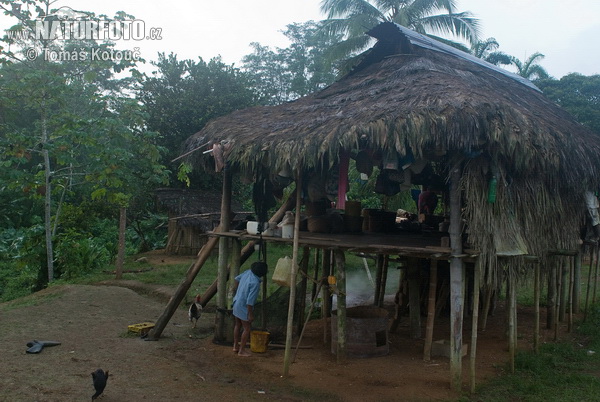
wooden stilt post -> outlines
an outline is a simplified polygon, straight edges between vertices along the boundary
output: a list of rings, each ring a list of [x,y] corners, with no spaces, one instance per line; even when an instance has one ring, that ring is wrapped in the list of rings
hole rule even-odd
[[[290,195],[286,201],[270,219],[269,222],[280,222],[286,211],[293,209],[295,202],[296,189]],[[251,240],[242,249],[240,257],[240,266],[244,264],[247,260],[254,252],[254,248],[258,241]],[[217,293],[217,284],[218,280],[215,280],[207,289],[202,296],[202,305],[205,306]]]
[[[308,268],[310,255],[310,251],[309,247],[303,247],[303,252],[301,264],[300,269],[302,273],[302,279],[300,285],[300,293],[301,297],[299,299],[298,318],[297,323],[298,321],[297,333],[300,334],[303,328],[302,324],[305,318],[306,298],[307,288],[308,272]]]
[[[400,271],[398,277],[398,289],[396,294],[395,303],[395,309],[394,318],[390,327],[390,333],[394,333],[399,325],[401,318],[401,309],[403,301],[402,292],[402,287],[406,269],[405,265]],[[435,317],[435,310],[434,315]]]
[[[384,257],[381,253],[377,255],[376,264],[377,270],[376,275],[376,279],[374,299],[374,305],[381,307],[379,304],[380,300],[381,287],[383,275]]]
[[[176,290],[174,294],[171,298],[162,314],[157,320],[153,329],[148,334],[145,340],[158,340],[171,317],[177,309],[191,285],[197,274],[209,257],[212,251],[218,242],[218,238],[214,237],[209,239],[199,252],[197,260],[189,267],[185,277]],[[220,226],[214,230],[216,232],[220,231]]]
[[[533,346],[534,351],[536,354],[539,353],[540,323],[540,289],[541,285],[540,270],[540,263],[536,261],[534,264],[534,309],[535,321],[534,325]]]
[[[561,278],[562,290],[560,294],[560,300],[559,307],[560,305],[559,314],[559,322],[565,322],[568,306],[569,282],[569,263],[570,257],[561,258],[562,262],[560,266],[560,272]]]
[[[555,325],[556,318],[557,288],[557,278],[556,257],[551,257],[549,262],[550,268],[548,273],[547,294],[547,324],[546,322],[547,329],[553,329]]]
[[[584,316],[583,320],[587,319],[587,314],[589,305],[591,285],[592,279],[592,269],[594,261],[594,247],[590,246],[590,254],[588,275],[588,279],[586,289],[586,297],[584,309]]]
[[[284,370],[283,374],[286,378],[289,373],[289,368],[291,361],[291,346],[293,331],[293,325],[294,309],[296,288],[295,286],[297,274],[297,268],[299,245],[299,234],[302,199],[302,193],[300,190],[302,187],[302,173],[301,168],[298,168],[296,180],[296,200],[294,232],[293,245],[291,283],[295,285],[290,286],[290,293],[288,305],[288,313],[286,331],[286,340],[284,358]]]
[[[239,239],[233,239],[231,250],[231,261],[229,278],[233,278],[229,283],[227,301],[227,309],[231,309],[234,293],[233,289],[235,281],[233,279],[240,273],[241,265],[242,244]]]
[[[555,305],[554,314],[554,341],[558,340],[559,317],[560,301],[560,296],[557,296]],[[559,295],[562,293],[562,271],[561,273],[562,265],[559,261],[557,268],[555,272],[556,288],[556,294]]]
[[[323,267],[323,279],[324,285],[322,288],[322,308],[323,330],[323,344],[327,344],[328,340],[328,332],[327,317],[331,317],[331,296],[328,284],[327,283],[327,278],[331,273],[331,250],[327,249],[323,249],[323,259],[322,263]]]
[[[384,255],[383,263],[382,276],[380,287],[378,306],[383,308],[384,304],[384,300],[386,291],[388,272],[389,261],[389,257],[388,255]]]
[[[315,299],[316,295],[318,292],[317,287],[318,289],[319,277],[319,270],[320,258],[321,250],[315,247],[314,252],[314,269],[313,282],[311,294],[311,299]]]
[[[220,312],[227,309],[227,292],[228,260],[229,255],[228,244],[228,239],[225,237],[219,237],[218,265],[217,286],[217,316],[214,339],[218,342],[223,342],[226,338],[225,330],[226,326],[226,315]],[[231,220],[231,207],[232,185],[231,171],[226,165],[223,171],[223,190],[221,206],[221,220],[220,224],[223,232],[228,232]]]
[[[475,394],[476,382],[476,353],[477,349],[478,327],[480,296],[480,265],[476,262],[474,265],[473,288],[473,305],[472,320],[471,343],[469,359],[470,357],[470,392]]]
[[[580,313],[581,299],[581,276],[582,264],[583,252],[582,245],[579,249],[574,261],[574,278],[573,301],[573,313],[576,314]]]
[[[507,280],[508,288],[507,302],[508,308],[508,337],[510,361],[510,366],[511,374],[515,372],[516,341],[516,287],[515,272],[509,272]]]
[[[569,334],[572,330],[573,324],[573,309],[574,289],[575,283],[574,285],[575,278],[574,280],[575,272],[575,260],[577,259],[577,255],[572,257],[568,257],[569,262],[568,266],[569,274],[569,279],[568,302],[568,330]]]
[[[334,256],[336,267],[336,283],[338,292],[337,297],[337,350],[336,352],[338,365],[346,360],[346,284],[345,261],[344,251],[335,248],[334,252]]]
[[[592,304],[596,303],[597,288],[598,278],[598,272],[600,264],[600,249],[599,245],[595,245],[595,250],[596,258],[593,277],[594,278],[593,283]]]
[[[461,191],[460,186],[461,170],[458,164],[451,168],[450,177],[450,225],[449,230],[451,246],[450,273],[450,278],[451,332],[450,336],[451,342],[450,364],[451,378],[451,388],[456,391],[460,391],[462,386],[462,353],[463,305],[464,301],[463,286],[463,262],[460,256],[462,254],[461,215]]]
[[[486,284],[484,287],[485,291],[484,296],[485,294],[484,308],[483,306],[481,325],[481,331],[485,331],[487,323],[487,319],[489,315],[491,306],[492,296],[494,290],[494,286],[490,284]]]
[[[431,350],[432,346],[435,316],[435,311],[437,287],[437,264],[438,262],[435,258],[430,261],[430,274],[429,283],[428,308],[425,343],[424,350],[424,361],[431,361]]]
[[[410,333],[412,339],[419,339],[422,337],[421,322],[420,295],[420,274],[419,259],[410,257],[408,260],[407,274],[408,284],[409,307],[410,323]]]

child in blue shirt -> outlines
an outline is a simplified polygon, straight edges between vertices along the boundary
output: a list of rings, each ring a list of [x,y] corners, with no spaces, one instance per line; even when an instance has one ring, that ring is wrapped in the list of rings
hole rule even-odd
[[[261,278],[265,276],[267,272],[267,265],[263,262],[256,262],[252,264],[250,269],[239,275],[235,279],[235,295],[233,301],[233,313],[235,320],[233,342],[233,351],[240,356],[247,357],[252,355],[246,351],[246,346],[251,330],[251,324],[254,319],[253,308],[258,296],[260,290]]]

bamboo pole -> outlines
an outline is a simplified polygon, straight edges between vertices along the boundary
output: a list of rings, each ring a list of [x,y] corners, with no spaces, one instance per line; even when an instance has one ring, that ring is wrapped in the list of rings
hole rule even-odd
[[[485,331],[487,324],[487,320],[490,312],[493,290],[494,286],[490,284],[486,284],[484,288],[485,288],[485,298],[483,310],[482,314],[481,331]]]
[[[231,250],[231,262],[230,269],[229,278],[235,278],[239,275],[241,267],[242,242],[238,239],[233,239]],[[231,310],[234,293],[234,287],[235,281],[233,280],[229,282],[227,302],[227,308]]]
[[[218,242],[218,238],[213,237],[203,246],[199,253],[196,261],[192,263],[184,278],[169,301],[165,309],[162,314],[157,320],[153,329],[149,331],[146,340],[158,340],[167,324],[170,319],[178,307],[197,274],[207,260],[215,246]],[[214,232],[219,232],[221,227],[217,227]]]
[[[227,291],[228,261],[229,254],[228,245],[228,239],[225,237],[219,237],[218,264],[217,287],[217,316],[214,339],[217,341],[224,341],[226,338],[225,329],[226,327],[225,322],[226,316],[218,311],[226,310],[227,306]],[[221,205],[221,219],[220,224],[223,232],[228,232],[230,227],[231,215],[232,178],[230,168],[226,165],[223,171],[223,189]]]
[[[308,267],[310,255],[310,251],[309,247],[303,247],[303,254],[300,267],[302,274],[303,272],[300,288],[301,297],[299,298],[298,319],[298,325],[297,332],[299,336],[303,328],[302,323],[305,317],[306,299],[307,288],[308,272]]]
[[[268,222],[280,222],[286,211],[292,209],[295,202],[296,189],[290,195],[286,201],[271,218]],[[240,259],[240,266],[244,264],[247,260],[254,252],[257,241],[251,240],[242,249]],[[215,280],[207,289],[201,297],[201,302],[203,306],[206,306],[209,301],[217,294],[217,284],[218,280]]]
[[[299,234],[302,199],[302,192],[298,190],[302,189],[302,172],[299,167],[297,174],[296,181],[296,201],[294,231],[292,261],[291,283],[289,300],[288,305],[288,313],[286,331],[286,340],[284,358],[284,369],[283,373],[284,377],[287,377],[289,373],[289,368],[291,361],[291,346],[293,331],[293,322],[296,286],[295,286],[297,274],[297,266],[299,246]]]
[[[316,303],[317,298],[320,290],[323,284],[323,281],[318,281],[317,290],[313,296],[309,310],[300,334],[299,337],[294,354],[292,361],[292,363],[295,362],[305,330],[308,323],[310,319],[311,314]]]
[[[424,360],[428,362],[431,360],[431,350],[432,346],[435,316],[435,310],[437,287],[437,260],[434,259],[430,261],[430,275],[429,284],[428,307],[424,353]]]
[[[554,341],[558,341],[558,334],[559,322],[558,315],[560,307],[560,297],[557,297],[555,306],[554,317]],[[558,268],[555,273],[557,286],[556,291],[556,295],[560,295],[562,291],[562,273]],[[563,265],[558,264],[559,268]]]
[[[582,262],[583,255],[582,251],[581,246],[575,258],[574,264],[574,278],[573,301],[573,313],[576,314],[580,313],[581,299],[581,284]]]
[[[322,307],[323,329],[323,344],[327,344],[328,340],[328,327],[326,318],[331,316],[331,296],[329,288],[326,284],[327,278],[331,273],[331,250],[325,249],[323,252],[323,280],[325,284],[322,289]]]
[[[460,391],[462,386],[462,334],[463,324],[462,307],[464,302],[463,287],[463,260],[458,256],[462,255],[461,216],[461,191],[460,186],[461,170],[458,164],[451,168],[450,177],[450,225],[449,230],[451,246],[450,273],[451,335],[450,371],[451,377],[451,388],[456,391]]]
[[[316,295],[318,294],[317,288],[318,286],[320,257],[321,251],[320,249],[316,248],[314,253],[314,268],[313,283],[311,293],[311,299],[315,299]]]
[[[540,262],[535,262],[534,269],[534,313],[535,317],[534,330],[533,347],[535,354],[539,353],[540,324],[540,288],[541,282],[540,275]]]
[[[587,314],[589,305],[590,295],[592,276],[592,268],[594,260],[594,247],[590,246],[590,259],[588,273],[588,278],[586,290],[586,297],[584,311],[584,316],[583,321],[585,321],[587,317]]]
[[[475,262],[474,267],[473,290],[473,307],[472,320],[471,343],[471,348],[469,357],[470,359],[470,392],[475,394],[476,382],[476,353],[477,349],[478,327],[480,297],[480,276],[481,276],[479,264]]]
[[[547,329],[553,329],[557,318],[556,314],[557,292],[557,278],[556,257],[552,257],[550,261],[550,268],[548,273],[547,288],[547,320],[546,325]]]
[[[407,271],[409,304],[410,326],[411,339],[420,339],[422,335],[421,328],[420,294],[419,274],[420,272],[418,264],[419,260],[412,257],[408,259],[408,264]]]
[[[596,264],[594,267],[594,290],[592,293],[592,304],[596,304],[596,290],[598,286],[598,267],[600,264],[600,249],[598,243],[596,246]]]
[[[572,330],[573,324],[573,306],[575,279],[574,280],[575,272],[575,259],[578,257],[577,256],[569,257],[569,280],[568,303],[568,330],[569,334]]]
[[[380,299],[381,287],[383,275],[384,257],[381,253],[377,255],[376,264],[377,269],[376,276],[376,280],[374,298],[374,305],[381,307],[380,303],[379,305]]]
[[[569,272],[568,268],[570,257],[561,258],[562,262],[560,266],[561,282],[562,286],[562,290],[560,294],[560,299],[559,320],[561,322],[565,322],[567,311],[568,306],[569,280]]]
[[[378,307],[383,307],[384,305],[385,295],[386,291],[388,274],[389,260],[389,255],[385,254],[384,257],[383,261],[382,278],[380,288]]]
[[[344,251],[335,248],[334,252],[334,256],[336,267],[337,301],[337,348],[336,352],[338,365],[346,361],[346,284],[345,261]]]
[[[515,372],[516,341],[516,288],[515,273],[509,273],[507,280],[508,294],[507,296],[509,317],[508,322],[508,334],[510,362],[510,366],[511,374]]]

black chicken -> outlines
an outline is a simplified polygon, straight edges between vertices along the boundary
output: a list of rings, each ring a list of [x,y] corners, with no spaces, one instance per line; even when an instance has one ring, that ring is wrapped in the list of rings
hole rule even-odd
[[[103,392],[106,386],[109,374],[108,370],[105,372],[101,369],[97,369],[96,371],[91,373],[93,379],[93,383],[96,393],[92,396],[92,400],[94,400],[100,396]]]
[[[194,302],[191,303],[188,313],[190,322],[194,323],[193,324],[193,328],[195,328],[197,324],[198,319],[201,317],[202,310],[202,306],[200,302],[200,295],[196,295]]]

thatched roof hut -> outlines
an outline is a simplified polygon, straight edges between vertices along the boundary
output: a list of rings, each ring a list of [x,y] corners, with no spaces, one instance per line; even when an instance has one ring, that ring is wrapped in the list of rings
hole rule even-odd
[[[214,120],[187,141],[187,149],[191,150],[202,144],[229,143],[225,156],[233,171],[256,172],[259,167],[268,166],[275,172],[285,168],[305,170],[327,168],[336,163],[342,150],[355,150],[366,147],[405,155],[409,152],[443,167],[441,173],[447,174],[449,165],[462,166],[463,214],[471,244],[480,251],[488,271],[488,280],[493,280],[498,254],[534,254],[543,258],[549,248],[576,249],[584,210],[583,190],[599,188],[600,172],[596,159],[600,153],[600,142],[597,137],[547,98],[530,81],[392,23],[383,23],[368,33],[379,40],[352,72],[322,91],[279,106],[244,109]],[[488,184],[493,173],[498,179],[497,202],[487,202]],[[212,161],[196,151],[196,163],[212,165]]]

